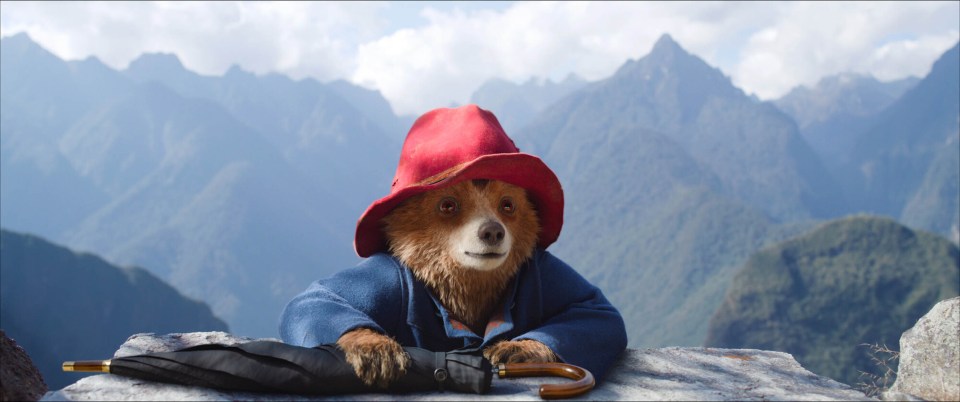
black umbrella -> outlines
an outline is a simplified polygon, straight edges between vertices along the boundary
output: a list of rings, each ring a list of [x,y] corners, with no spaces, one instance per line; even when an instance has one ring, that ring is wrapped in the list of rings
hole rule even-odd
[[[356,375],[341,350],[334,345],[323,345],[313,348],[300,347],[272,341],[255,341],[233,346],[214,344],[195,346],[171,352],[161,352],[105,360],[64,362],[63,371],[102,372],[147,380],[235,391],[324,395],[371,392],[407,392],[437,390],[482,394],[489,391],[493,374],[497,373],[502,378],[552,375],[575,379],[573,383],[540,386],[540,396],[546,400],[578,395],[590,390],[594,384],[593,376],[584,369],[571,365],[555,363],[543,364],[502,364],[494,368],[483,356],[454,352],[435,352],[413,347],[403,347],[412,360],[404,376],[384,390],[365,385]]]

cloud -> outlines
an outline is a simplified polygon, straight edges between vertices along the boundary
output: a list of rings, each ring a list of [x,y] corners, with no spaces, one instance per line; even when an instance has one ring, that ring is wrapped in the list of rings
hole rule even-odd
[[[797,85],[810,85],[826,75],[849,71],[873,74],[884,80],[925,75],[933,61],[957,40],[960,9],[957,2],[858,3],[815,2],[811,3],[728,3],[618,2],[614,3],[534,2],[517,4],[501,12],[422,11],[430,23],[417,29],[405,29],[359,46],[357,68],[350,79],[365,86],[381,90],[400,114],[419,114],[431,108],[466,101],[472,92],[486,80],[495,77],[521,82],[535,76],[560,79],[573,72],[592,81],[607,77],[627,60],[644,56],[659,36],[669,32],[683,47],[724,71],[740,87],[765,99],[779,97]]]
[[[502,12],[479,11],[465,12],[454,10],[447,12],[427,9],[422,12],[430,23],[418,29],[405,29],[368,43],[361,44],[358,51],[357,69],[351,79],[367,87],[378,88],[391,102],[398,113],[417,114],[434,107],[466,101],[474,90],[487,79],[498,77],[519,82],[535,76],[561,79],[572,72],[592,81],[607,77],[628,59],[640,57],[647,52],[660,35],[669,32],[694,52],[711,50],[710,45],[723,39],[740,17],[740,13],[729,13],[718,22],[704,22],[691,19],[690,15],[697,15],[706,20],[716,15],[709,10],[728,8],[720,4],[689,4],[669,5],[657,3],[533,2],[517,4]]]
[[[933,62],[960,38],[957,27],[960,19],[960,2],[921,3],[868,2],[858,3],[818,2],[814,3],[790,3],[776,14],[769,24],[753,33],[740,50],[741,59],[729,72],[738,86],[765,99],[779,97],[797,85],[813,85],[824,76],[850,71],[871,74],[882,80],[892,80],[912,75],[920,77],[926,75]]]
[[[0,35],[24,31],[59,56],[73,60],[94,54],[110,65],[121,69],[143,52],[176,52],[187,68],[205,74],[221,74],[234,63],[254,73],[280,72],[296,78],[311,77],[324,81],[342,78],[381,91],[399,114],[418,114],[435,107],[466,102],[477,87],[493,77],[522,82],[534,77],[560,80],[572,72],[592,81],[608,77],[627,60],[645,56],[660,35],[668,32],[686,49],[722,70],[740,87],[765,99],[779,97],[797,85],[810,85],[826,75],[849,71],[872,74],[883,80],[925,75],[934,60],[960,38],[960,2],[521,2],[489,8],[473,4],[415,2],[411,3],[302,2],[284,3],[214,2],[129,3],[95,2],[45,3],[0,2]],[[422,8],[416,21],[406,21],[411,7]]]
[[[81,59],[94,54],[111,67],[122,69],[141,54],[147,52],[167,52],[177,54],[188,69],[204,74],[223,74],[233,63],[256,73],[279,72],[298,78],[309,76],[324,80],[346,77],[354,70],[356,44],[379,36],[386,21],[378,14],[383,4],[374,3],[306,2],[249,3],[245,2],[66,2],[62,3],[32,2],[2,2],[2,35],[27,31],[32,38],[52,52],[65,59]]]

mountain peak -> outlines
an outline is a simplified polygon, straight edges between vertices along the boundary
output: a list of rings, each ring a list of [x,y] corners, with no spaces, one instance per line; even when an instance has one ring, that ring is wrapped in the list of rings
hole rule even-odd
[[[671,50],[682,50],[681,46],[674,40],[670,34],[665,33],[655,42],[652,52]]]
[[[665,33],[655,43],[649,55],[656,59],[663,59],[682,54],[688,54],[670,35]]]
[[[27,43],[25,42],[35,43],[29,35],[24,31],[22,31],[15,34],[1,38],[0,37],[0,41],[7,43]]]
[[[686,51],[668,34],[664,34],[656,42],[649,54],[637,60],[625,63],[612,77],[621,86],[636,85],[651,96],[668,99],[672,102],[684,105],[684,116],[691,117],[697,114],[701,105],[710,97],[735,98],[747,99],[745,95],[731,83],[729,79],[719,70],[707,64],[704,60]]]
[[[224,75],[226,77],[254,77],[254,74],[243,69],[240,65],[235,63],[231,65]]]
[[[0,62],[3,66],[3,73],[4,77],[15,76],[23,72],[31,76],[43,75],[38,71],[51,74],[57,79],[70,80],[64,76],[70,74],[64,61],[33,40],[25,31],[0,39]],[[3,83],[13,83],[13,78],[9,81],[5,78]],[[65,85],[64,81],[57,85]]]
[[[170,53],[145,53],[140,56],[129,64],[127,68],[123,73],[137,81],[157,81],[167,83],[177,82],[195,75],[184,67],[177,55]]]
[[[954,74],[958,68],[958,61],[960,61],[960,42],[959,42],[946,51],[934,62],[930,75],[932,75],[936,72],[938,74],[946,74],[950,75]]]
[[[161,53],[144,53],[129,64],[127,71],[139,70],[143,69],[157,71],[161,71],[169,73],[182,71],[186,70],[176,54],[170,53]]]
[[[20,32],[13,35],[4,37],[0,40],[1,46],[4,50],[4,53],[24,55],[22,54],[30,54],[43,53],[55,58],[57,57],[44,48],[30,37],[26,32]]]

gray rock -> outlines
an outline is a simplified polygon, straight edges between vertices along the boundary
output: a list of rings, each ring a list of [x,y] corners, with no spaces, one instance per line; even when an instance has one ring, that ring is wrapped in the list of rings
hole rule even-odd
[[[660,348],[652,349],[628,350],[604,382],[583,398],[593,400],[869,400],[864,394],[836,381],[816,375],[804,369],[787,353],[742,349],[688,348]],[[112,375],[97,375],[82,379],[58,391],[47,393],[43,400],[293,400],[302,401],[325,400],[395,400],[397,395],[381,394],[341,395],[332,398],[222,392],[214,390],[149,382]],[[172,350],[197,344],[212,343],[234,344],[251,340],[222,333],[192,333],[159,336],[144,334],[132,336],[118,351],[116,356]],[[495,379],[488,395],[457,395],[440,392],[427,392],[402,396],[410,400],[446,400],[459,397],[481,400],[537,400],[537,388],[544,383],[558,383],[566,380],[537,378]]]
[[[159,336],[152,333],[143,333],[130,336],[114,354],[115,358],[151,353],[177,350],[193,346],[207,344],[213,344],[234,345],[253,341],[258,339],[243,337],[238,337],[225,332],[213,332],[175,333]],[[265,338],[264,340],[280,341],[279,339]]]
[[[47,392],[47,387],[40,373],[25,350],[13,340],[6,336],[5,332],[0,329],[0,401],[35,401]]]
[[[915,402],[921,402],[925,400],[914,395],[898,392],[888,390],[881,393],[881,400],[886,401],[892,401]]]
[[[900,353],[897,380],[888,392],[906,394],[927,400],[960,401],[960,297],[955,297],[938,303],[911,328],[902,335],[900,341]]]

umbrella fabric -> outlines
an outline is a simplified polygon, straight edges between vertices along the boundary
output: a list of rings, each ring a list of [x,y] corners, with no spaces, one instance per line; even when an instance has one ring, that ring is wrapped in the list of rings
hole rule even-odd
[[[435,352],[413,347],[403,347],[412,359],[405,375],[384,390],[363,384],[346,360],[343,352],[334,345],[323,345],[313,348],[300,347],[272,341],[256,341],[233,346],[215,344],[196,346],[172,352],[155,353],[111,359],[109,373],[147,380],[236,391],[327,395],[370,392],[407,392],[437,390],[482,394],[489,391],[493,374],[491,364],[481,356],[451,352]]]

